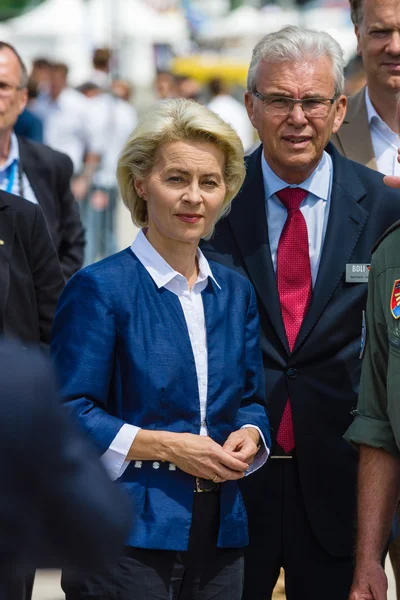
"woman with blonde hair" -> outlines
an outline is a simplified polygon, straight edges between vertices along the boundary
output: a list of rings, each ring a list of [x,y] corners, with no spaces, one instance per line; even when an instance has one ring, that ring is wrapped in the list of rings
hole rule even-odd
[[[119,190],[135,224],[142,228],[131,247],[78,272],[69,282],[60,300],[54,324],[52,350],[60,375],[64,400],[96,445],[112,477],[129,493],[135,511],[131,532],[119,563],[104,573],[79,579],[64,573],[63,586],[67,600],[89,599],[140,600],[240,599],[243,580],[242,548],[247,544],[247,519],[237,481],[266,462],[270,443],[268,420],[265,409],[264,387],[255,293],[247,279],[224,267],[207,261],[198,247],[200,239],[211,235],[216,221],[227,212],[244,179],[243,151],[240,140],[232,128],[206,108],[187,100],[171,100],[159,103],[141,119],[120,156],[118,168]]]

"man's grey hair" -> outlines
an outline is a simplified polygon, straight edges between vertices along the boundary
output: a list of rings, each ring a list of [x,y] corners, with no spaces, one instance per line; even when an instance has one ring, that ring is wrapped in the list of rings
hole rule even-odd
[[[276,32],[268,34],[262,38],[254,48],[248,73],[247,84],[248,91],[253,92],[257,89],[258,68],[261,62],[275,63],[288,62],[300,62],[308,60],[315,60],[327,55],[331,62],[334,81],[335,96],[342,94],[344,89],[344,61],[342,49],[333,37],[326,33],[307,29],[295,26],[287,26]]]

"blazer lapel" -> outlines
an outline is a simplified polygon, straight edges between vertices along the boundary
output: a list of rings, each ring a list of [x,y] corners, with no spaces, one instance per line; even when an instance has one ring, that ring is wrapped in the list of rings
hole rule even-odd
[[[0,333],[4,334],[4,318],[9,291],[10,279],[10,274],[9,270],[15,235],[15,220],[16,214],[13,210],[8,210],[9,204],[6,193],[0,191],[0,283]]]
[[[369,132],[368,114],[365,99],[365,87],[358,94],[348,100],[348,107],[345,119],[337,135],[340,139],[346,157],[377,171],[377,164],[372,144],[371,136]]]
[[[233,203],[231,212],[227,217],[241,252],[248,274],[267,313],[285,349],[289,354],[289,349],[281,312],[280,303],[276,282],[276,278],[271,257],[265,206],[265,196],[261,165],[262,145],[247,159],[247,173],[245,183],[240,193]]]
[[[18,137],[18,141],[21,165],[23,171],[26,175],[28,179],[37,200],[44,214],[49,225],[53,222],[52,208],[55,203],[50,191],[49,181],[45,182],[50,176],[41,162],[35,159],[35,157],[26,145],[26,142],[22,139]]]
[[[332,154],[333,164],[333,180],[329,218],[316,282],[314,288],[311,302],[298,335],[293,352],[298,350],[315,325],[321,315],[339,282],[367,220],[369,213],[357,203],[365,196],[366,191],[361,181],[346,159],[344,158],[329,144],[327,150]]]

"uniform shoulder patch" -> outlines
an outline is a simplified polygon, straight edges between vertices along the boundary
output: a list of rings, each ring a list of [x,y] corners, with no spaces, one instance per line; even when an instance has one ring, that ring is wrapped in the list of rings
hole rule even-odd
[[[371,253],[372,254],[373,254],[382,242],[390,233],[399,228],[400,228],[400,220],[398,220],[389,227],[378,240],[372,248]]]

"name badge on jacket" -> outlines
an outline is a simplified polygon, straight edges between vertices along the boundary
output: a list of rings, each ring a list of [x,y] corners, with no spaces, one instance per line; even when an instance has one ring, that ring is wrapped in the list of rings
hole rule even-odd
[[[345,278],[346,283],[368,283],[368,277],[370,268],[370,264],[361,264],[351,263],[346,265],[346,280]]]

